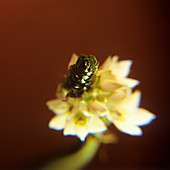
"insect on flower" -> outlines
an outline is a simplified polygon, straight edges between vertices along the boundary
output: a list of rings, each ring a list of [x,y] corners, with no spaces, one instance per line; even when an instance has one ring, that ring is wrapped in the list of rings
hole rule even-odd
[[[67,78],[65,82],[63,83],[63,87],[68,90],[68,92],[67,96],[74,97],[81,97],[81,96],[85,91],[89,91],[90,90],[92,85],[94,82],[98,68],[99,63],[98,62],[94,56],[88,56],[82,55],[84,56],[80,56],[75,64],[71,65],[68,71]]]

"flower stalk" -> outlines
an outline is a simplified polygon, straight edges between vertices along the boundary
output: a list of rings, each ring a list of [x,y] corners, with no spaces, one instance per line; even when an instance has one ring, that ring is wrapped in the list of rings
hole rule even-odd
[[[96,154],[101,143],[100,140],[97,139],[92,136],[88,136],[82,147],[77,151],[76,152],[65,156],[61,158],[59,158],[50,162],[43,167],[42,170],[56,169],[59,170],[76,170],[80,169],[86,165],[93,159]]]

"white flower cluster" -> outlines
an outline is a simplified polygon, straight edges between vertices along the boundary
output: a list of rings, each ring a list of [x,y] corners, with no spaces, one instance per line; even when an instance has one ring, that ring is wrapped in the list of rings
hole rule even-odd
[[[142,131],[139,126],[148,125],[154,118],[155,120],[155,115],[147,110],[139,107],[141,96],[141,92],[137,90],[138,91],[133,92],[132,89],[139,84],[139,81],[134,79],[128,78],[127,77],[130,71],[130,68],[132,64],[131,60],[118,61],[118,56],[111,57],[109,56],[104,63],[99,69],[96,75],[96,80],[93,85],[92,90],[84,93],[80,98],[76,98],[66,97],[67,91],[60,85],[57,92],[57,99],[54,99],[47,102],[47,106],[56,114],[49,123],[49,127],[56,130],[64,130],[64,135],[75,135],[80,138],[81,141],[84,141],[88,134],[102,133],[106,131],[108,127],[106,120],[114,124],[116,128],[125,133],[130,135],[137,136],[142,135]],[[70,61],[69,66],[75,63],[78,57],[78,56],[74,53]]]

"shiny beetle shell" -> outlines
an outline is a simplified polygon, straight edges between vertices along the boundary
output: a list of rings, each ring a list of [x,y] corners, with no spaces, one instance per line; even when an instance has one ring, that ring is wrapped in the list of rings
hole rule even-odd
[[[71,65],[68,71],[66,80],[63,84],[63,87],[68,90],[67,96],[72,97],[81,97],[84,92],[90,90],[93,83],[94,83],[96,76],[96,71],[97,73],[99,63],[98,62],[94,56],[86,56],[84,55],[79,57],[74,65]]]

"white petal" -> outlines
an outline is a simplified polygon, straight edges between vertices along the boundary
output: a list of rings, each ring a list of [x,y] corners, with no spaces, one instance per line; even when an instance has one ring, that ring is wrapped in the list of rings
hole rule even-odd
[[[133,88],[139,84],[140,82],[137,80],[130,78],[118,78],[118,82],[122,84],[126,85],[132,88]]]
[[[74,53],[73,53],[69,63],[68,65],[68,69],[71,65],[75,64],[78,58],[78,56]]]
[[[106,114],[106,116],[109,121],[112,122],[115,120],[124,121],[126,120],[123,116],[119,114],[115,111],[110,112],[107,116]]]
[[[109,112],[105,104],[101,102],[96,101],[94,102],[90,105],[90,111],[93,115],[97,115],[102,117],[108,114]]]
[[[117,128],[118,129],[123,132],[130,135],[135,136],[141,136],[142,135],[142,131],[138,126],[131,124],[130,123],[116,120],[114,120],[113,124],[114,122],[114,124]]]
[[[92,115],[93,114],[89,113],[87,105],[86,105],[82,103],[81,104],[80,102],[79,107],[77,111],[78,112],[80,112],[87,116],[87,117],[92,116]]]
[[[115,90],[120,88],[122,86],[120,84],[113,81],[106,81],[108,80],[101,82],[100,86],[102,90],[110,92],[116,91]]]
[[[61,114],[66,113],[69,109],[69,107],[67,103],[58,99],[53,99],[55,100],[51,100],[46,103],[50,110],[51,110],[55,113],[57,114]]]
[[[105,69],[109,70],[113,70],[114,66],[118,63],[119,58],[116,54],[115,56],[113,56],[109,62],[110,62],[109,66]]]
[[[75,126],[75,130],[77,135],[80,139],[82,141],[84,141],[88,134],[88,131],[86,126]]]
[[[64,129],[67,116],[69,115],[67,114],[64,114],[55,116],[50,120],[49,125],[49,126],[51,129],[60,130]]]
[[[114,74],[119,77],[127,77],[130,71],[130,68],[132,64],[132,61],[130,60],[122,60],[124,61],[120,61],[118,62],[113,64],[112,66],[112,70],[113,74]]]
[[[62,84],[58,84],[58,86],[56,92],[56,97],[59,99],[65,99],[66,95],[67,95],[68,91],[62,87]]]
[[[93,96],[97,98],[97,100],[104,102],[105,102],[107,98],[110,94],[110,92],[105,91],[101,90],[97,92],[96,95]]]
[[[107,129],[104,123],[101,119],[96,116],[94,117],[92,117],[88,124],[88,128],[90,133],[98,133],[106,131]]]
[[[73,111],[71,112],[70,113],[67,118],[67,120],[70,120],[74,118],[75,114]]]
[[[156,118],[156,116],[154,114],[145,109],[141,108],[140,107],[134,115],[132,119],[133,123],[139,126],[143,126],[152,123],[150,122]]]
[[[119,57],[120,56],[116,55],[112,57],[112,63],[117,63],[119,59]]]
[[[115,76],[110,72],[112,71],[108,71],[108,70],[106,71],[100,71],[100,78],[99,85],[102,90],[111,92],[115,90],[115,89],[121,87],[119,86],[121,85],[116,82],[117,81]]]
[[[108,106],[110,110],[112,110],[117,106],[118,106],[119,103],[123,101],[124,98],[128,95],[128,91],[125,89],[122,89],[115,91],[115,93],[111,93],[113,94],[108,98],[107,106]]]
[[[125,113],[130,114],[134,114],[138,108],[140,103],[141,95],[140,91],[135,91],[134,93],[130,95],[124,100],[120,104],[118,107],[119,107],[119,113],[120,111],[123,115]]]
[[[65,125],[64,134],[65,135],[76,135],[75,128],[74,120],[72,118],[71,120],[67,120]]]
[[[116,76],[113,75],[111,71],[112,70],[106,70],[104,71],[100,71],[99,73],[100,77],[100,81],[110,80],[115,81],[116,81]]]
[[[110,68],[111,60],[111,56],[108,56],[107,58],[102,65],[103,66],[100,66],[99,70],[108,70],[106,69]]]

